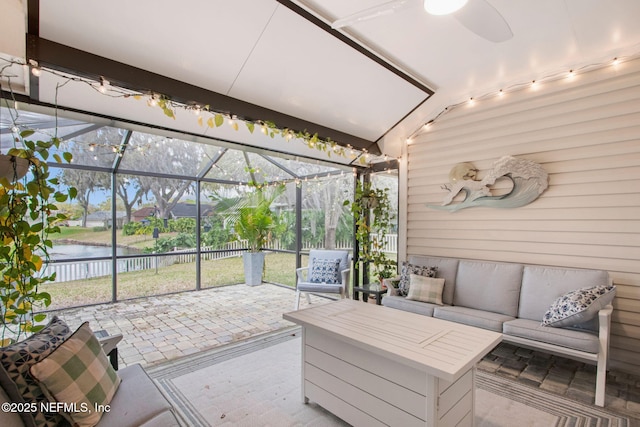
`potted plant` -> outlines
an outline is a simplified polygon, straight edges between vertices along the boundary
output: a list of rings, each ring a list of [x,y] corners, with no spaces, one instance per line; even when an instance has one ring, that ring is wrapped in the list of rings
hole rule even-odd
[[[395,276],[397,268],[397,263],[388,257],[384,251],[386,235],[391,229],[393,216],[390,203],[389,192],[388,188],[374,188],[370,182],[363,182],[357,181],[353,202],[348,200],[344,202],[345,206],[349,205],[355,220],[355,237],[359,244],[358,261],[365,266],[372,266],[372,276],[383,285],[383,280]]]
[[[252,286],[262,284],[265,262],[265,254],[262,250],[270,241],[272,231],[276,225],[274,214],[271,209],[272,202],[285,191],[284,185],[270,187],[252,182],[248,183],[252,190],[239,199],[233,200],[226,199],[218,202],[217,209],[222,213],[227,215],[227,221],[233,228],[238,240],[246,241],[248,245],[248,251],[243,254],[243,264],[246,284]]]
[[[35,310],[49,306],[51,301],[49,293],[39,291],[39,286],[46,282],[55,280],[55,273],[48,275],[43,267],[53,245],[48,235],[60,231],[57,223],[67,219],[54,203],[61,203],[76,195],[75,187],[65,191],[58,188],[58,179],[51,176],[47,162],[51,150],[59,148],[60,140],[55,137],[47,141],[32,141],[25,139],[34,134],[33,130],[25,130],[15,135],[12,148],[7,151],[10,169],[0,176],[0,235],[3,244],[0,248],[0,317],[2,324],[0,347],[19,340],[24,336],[36,332],[43,327],[40,323],[46,318],[46,314],[36,314]],[[55,153],[52,157],[58,162],[71,162],[71,154],[65,153],[61,156]],[[20,166],[26,164],[26,170],[20,171]]]

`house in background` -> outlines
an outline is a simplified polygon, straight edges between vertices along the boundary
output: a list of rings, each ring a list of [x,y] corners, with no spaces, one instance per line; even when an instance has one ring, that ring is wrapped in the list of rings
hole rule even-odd
[[[55,2],[2,0],[0,50],[7,58],[21,58],[54,71],[36,78],[17,65],[12,83],[23,82],[23,102],[46,103],[132,123],[154,125],[159,132],[187,134],[195,138],[214,138],[259,152],[269,150],[359,169],[359,158],[378,171],[397,161],[400,177],[399,259],[417,254],[607,269],[617,287],[612,329],[611,366],[634,372],[640,370],[640,39],[640,3],[636,0],[541,0],[537,1],[469,0],[468,5],[483,11],[466,16],[429,16],[421,7],[421,1],[395,2],[395,13],[386,14],[381,1],[268,0],[204,1],[159,8],[150,0],[131,2],[116,0],[99,9],[95,3],[60,0]],[[427,208],[442,201],[451,168],[459,162],[472,162],[481,177],[504,154],[539,162],[549,174],[549,189],[532,204],[516,209],[472,208],[453,213]],[[273,137],[257,130],[268,123],[329,138],[344,148],[346,155],[318,150],[284,135]],[[231,126],[201,126],[191,113],[204,105],[226,116]],[[171,119],[152,106],[160,94],[189,106]],[[108,84],[145,94],[145,101],[104,96],[98,89]],[[74,80],[58,91],[62,72],[90,78],[94,86]],[[150,22],[169,23],[173,31],[160,32],[139,22],[142,15]],[[504,28],[505,22],[513,36],[492,38],[491,28]],[[256,120],[254,133],[233,119]],[[212,40],[230,40],[234,43],[216,43],[212,50]]]
[[[197,216],[197,206],[193,203],[185,203],[179,202],[170,210],[170,219],[189,218],[195,219]],[[149,217],[156,216],[158,211],[156,207],[150,206],[152,207],[144,207],[132,213],[132,221],[136,222],[140,222]],[[208,204],[200,204],[201,217],[210,216],[213,212],[213,206]]]

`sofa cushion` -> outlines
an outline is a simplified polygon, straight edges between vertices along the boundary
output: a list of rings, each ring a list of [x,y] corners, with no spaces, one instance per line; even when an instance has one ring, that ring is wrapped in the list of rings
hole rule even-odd
[[[409,262],[416,265],[425,265],[437,267],[437,272],[435,277],[445,279],[445,283],[443,291],[443,302],[445,305],[449,305],[453,304],[454,291],[455,287],[457,271],[459,263],[459,259],[447,258],[442,258],[411,255],[408,259]]]
[[[518,314],[518,318],[533,320],[540,322],[548,309],[555,300],[570,291],[582,288],[606,285],[610,284],[609,276],[606,271],[543,266],[526,266],[524,267]]]
[[[144,370],[139,364],[134,364],[117,371],[121,379],[121,383],[111,402],[112,411],[104,413],[98,427],[139,427],[163,412],[172,410],[171,406]]]
[[[108,360],[98,340],[86,321],[67,339],[47,357],[31,367],[30,372],[45,388],[45,393],[49,395],[52,400],[63,403],[73,402],[81,409],[67,414],[74,426],[93,426],[98,423],[104,411],[94,410],[99,404],[101,408],[109,405],[120,383],[120,379]],[[88,411],[82,410],[88,407]]]
[[[428,266],[418,265],[412,264],[405,261],[402,263],[401,268],[398,289],[399,294],[403,296],[407,296],[409,292],[410,288],[411,280],[411,275],[416,275],[428,277],[435,277],[437,272],[437,268]]]
[[[535,341],[551,344],[595,354],[599,352],[599,342],[598,335],[590,331],[562,328],[551,328],[542,326],[540,322],[535,320],[521,319],[516,319],[504,323],[503,334],[529,339]]]
[[[24,424],[18,412],[13,412],[4,410],[0,410],[0,426],[24,427]],[[12,402],[8,396],[4,388],[0,387],[0,405],[10,403]]]
[[[21,412],[20,415],[26,427],[37,426],[61,426],[68,422],[58,413],[40,411],[40,403],[48,402],[48,398],[39,384],[32,376],[29,370],[31,366],[47,357],[70,336],[72,332],[65,322],[55,315],[46,327],[26,339],[0,349],[0,383],[7,393],[12,402],[37,402],[37,410],[33,412]]]
[[[445,280],[441,278],[427,277],[411,274],[410,277],[411,284],[407,298],[409,300],[415,300],[439,305],[443,305],[442,298],[442,294],[445,282]]]
[[[503,328],[503,323],[514,319],[514,317],[482,310],[456,306],[452,307],[448,306],[436,306],[433,313],[433,317],[477,327],[498,332],[502,332]]]
[[[517,316],[523,268],[521,264],[500,263],[485,261],[475,261],[463,260],[459,263],[454,296],[453,305],[465,307],[497,313],[513,317]]]
[[[577,325],[588,321],[594,318],[602,308],[610,304],[615,296],[615,286],[603,285],[571,291],[557,299],[547,311],[543,317],[542,324],[544,326],[560,327]]]
[[[409,300],[405,297],[401,296],[393,296],[385,295],[382,300],[382,305],[392,308],[398,309],[423,315],[431,317],[433,314],[434,309],[438,305],[417,301]]]
[[[314,283],[323,283],[332,284],[341,283],[340,273],[339,268],[341,260],[339,258],[335,259],[321,259],[317,258],[312,261],[309,278],[309,282]]]

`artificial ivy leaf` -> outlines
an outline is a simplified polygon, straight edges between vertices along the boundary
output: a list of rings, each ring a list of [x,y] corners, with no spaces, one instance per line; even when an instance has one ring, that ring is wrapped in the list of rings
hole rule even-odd
[[[247,127],[251,134],[252,132],[252,135],[255,129],[255,124],[252,122],[245,122]]]
[[[199,116],[197,120],[198,125],[202,127],[203,125],[203,117],[201,116]]]
[[[69,195],[72,199],[76,197],[77,195],[77,189],[74,187],[70,187],[68,191]]]
[[[33,130],[24,130],[20,132],[20,136],[23,138],[26,138],[34,134],[36,132]]]
[[[220,114],[216,114],[215,117],[215,123],[216,127],[220,127],[224,122],[224,116]]]
[[[238,131],[239,127],[237,122],[235,120],[231,125],[232,128],[236,131]]]
[[[169,117],[175,119],[175,115],[172,109],[165,107],[164,109],[163,107],[164,114]]]
[[[207,121],[207,124],[209,128],[213,128],[215,124],[213,120],[214,119],[210,117]]]
[[[39,313],[34,315],[34,321],[37,322],[41,322],[46,319],[47,315],[45,314]]]
[[[73,158],[73,154],[69,152],[63,152],[63,157],[68,163],[72,163],[71,162]]]

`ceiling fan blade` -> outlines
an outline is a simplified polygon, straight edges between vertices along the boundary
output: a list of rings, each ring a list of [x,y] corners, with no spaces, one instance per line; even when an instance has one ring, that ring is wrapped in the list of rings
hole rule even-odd
[[[513,34],[509,25],[500,13],[489,3],[485,0],[470,0],[464,7],[453,15],[456,19],[471,31],[483,38],[496,43],[503,42],[512,38]]]
[[[357,23],[372,19],[395,12],[396,11],[403,8],[408,4],[412,2],[412,0],[393,0],[367,9],[366,9],[342,18],[338,19],[331,24],[332,29],[339,29],[346,26],[350,26]]]

